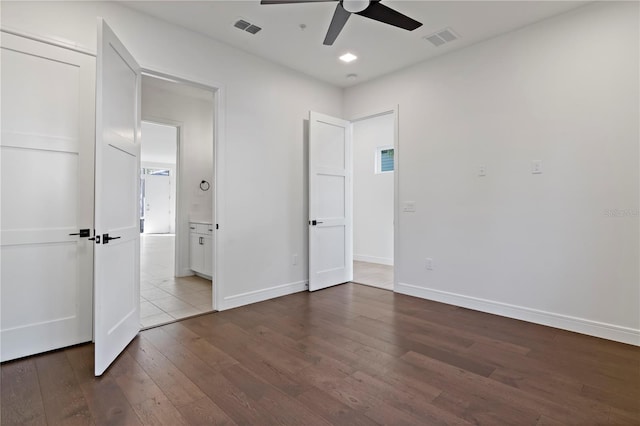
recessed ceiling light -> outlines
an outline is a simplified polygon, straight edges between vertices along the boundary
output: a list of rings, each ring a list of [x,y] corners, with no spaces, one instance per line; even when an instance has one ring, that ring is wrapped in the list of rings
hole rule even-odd
[[[347,53],[343,55],[338,58],[344,62],[349,63],[357,59],[357,56],[356,56],[351,53]]]

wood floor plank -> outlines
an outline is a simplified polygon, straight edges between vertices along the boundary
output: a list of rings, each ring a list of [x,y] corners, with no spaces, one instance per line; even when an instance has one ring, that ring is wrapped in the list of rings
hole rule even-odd
[[[100,379],[93,376],[94,345],[81,345],[1,365],[1,424],[192,425],[420,425],[431,424],[542,425],[640,424],[640,348],[354,284],[347,284],[312,293],[303,292],[227,311],[205,315],[141,332]]]
[[[38,373],[40,386],[48,423],[52,424],[79,425],[89,425],[94,423],[93,419],[79,384],[64,352],[57,351],[44,354],[34,359]]]
[[[1,370],[0,382],[1,390],[1,421],[3,425],[43,425],[47,424],[45,409],[41,395],[39,380],[34,358],[28,358],[3,364]]]
[[[184,417],[168,399],[164,397],[156,397],[145,400],[131,406],[141,421],[144,425],[163,426],[184,426],[188,424]]]
[[[297,399],[309,409],[321,416],[334,425],[355,426],[372,426],[380,424],[365,415],[354,410],[350,407],[344,404],[328,394],[318,389],[314,388],[307,391],[297,396]]]
[[[97,425],[142,425],[142,423],[133,409],[123,392],[114,379],[108,377],[104,377],[93,381],[87,381],[81,384],[83,394],[91,412],[94,420]]]
[[[401,359],[430,373],[433,377],[438,376],[443,388],[457,385],[459,389],[466,387],[465,392],[475,397],[474,399],[482,398],[490,394],[498,406],[507,405],[519,409],[523,419],[527,415],[533,418],[538,418],[540,414],[548,414],[553,413],[552,417],[562,421],[571,422],[579,421],[585,424],[593,420],[593,416],[600,413],[592,413],[588,415],[583,411],[546,399],[542,395],[528,393],[483,376],[477,375],[415,352],[410,352]]]
[[[171,403],[177,406],[189,404],[202,399],[207,396],[185,376],[179,369],[146,339],[143,337],[138,338],[129,346],[127,351],[132,357],[158,386],[163,392]]]
[[[188,425],[208,425],[231,426],[237,424],[219,407],[209,398],[206,397],[192,403],[179,407],[179,410]]]

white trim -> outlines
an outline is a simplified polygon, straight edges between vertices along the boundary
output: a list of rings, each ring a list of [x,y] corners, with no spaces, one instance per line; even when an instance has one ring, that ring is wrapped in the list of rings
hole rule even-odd
[[[188,236],[188,231],[179,229],[183,219],[188,216],[187,206],[180,201],[182,197],[180,188],[183,181],[182,171],[184,167],[181,162],[184,157],[183,150],[183,123],[175,120],[148,115],[148,119],[142,118],[142,121],[153,124],[169,126],[176,128],[176,161],[174,165],[175,183],[175,198],[173,207],[175,211],[174,220],[174,232],[175,236],[174,245],[174,273],[176,277],[182,277],[192,275],[192,273],[188,267],[190,265],[184,265],[180,260],[179,252],[178,248],[182,247],[185,231]],[[187,275],[179,275],[176,271],[182,271],[186,269],[188,271]],[[148,77],[154,78],[153,75],[147,74]]]
[[[407,295],[440,302],[497,315],[575,332],[611,340],[633,345],[640,346],[640,329],[636,329],[555,313],[494,301],[437,290],[404,283],[396,283],[395,292]]]
[[[306,291],[308,287],[308,281],[305,280],[286,284],[279,285],[263,289],[240,294],[226,297],[219,304],[218,310],[223,310],[230,309],[279,297],[299,292]]]
[[[212,186],[213,194],[213,217],[216,227],[214,234],[212,251],[213,257],[213,310],[222,310],[222,303],[221,299],[224,273],[224,262],[222,261],[224,242],[222,241],[224,225],[224,208],[225,204],[224,191],[226,181],[225,156],[226,130],[226,115],[225,86],[217,82],[177,73],[170,70],[142,65],[142,74],[199,87],[213,92],[214,113],[213,114],[214,126],[213,145],[214,177]]]
[[[394,141],[393,145],[394,151],[394,219],[393,223],[394,231],[394,245],[393,254],[394,258],[392,263],[393,267],[393,277],[394,292],[398,285],[400,254],[399,250],[400,244],[400,203],[399,198],[400,188],[400,184],[399,180],[400,176],[399,157],[400,157],[399,118],[399,103],[390,107],[379,109],[378,112],[372,112],[357,114],[354,119],[350,119],[351,123],[388,114],[393,114],[394,120]]]
[[[364,255],[353,254],[353,260],[355,261],[359,261],[378,264],[393,266],[394,262],[394,258],[386,258]]]
[[[0,27],[0,32],[2,32],[29,39],[35,41],[70,50],[83,54],[96,57],[96,51],[69,41],[43,36],[6,26]]]
[[[394,116],[394,199],[394,247],[393,254],[394,258],[393,281],[393,289],[398,288],[399,281],[400,261],[401,261],[399,248],[400,246],[400,200],[399,196],[400,192],[400,168],[399,159],[400,149],[399,145],[400,141],[399,132],[399,104],[394,106],[393,112]]]

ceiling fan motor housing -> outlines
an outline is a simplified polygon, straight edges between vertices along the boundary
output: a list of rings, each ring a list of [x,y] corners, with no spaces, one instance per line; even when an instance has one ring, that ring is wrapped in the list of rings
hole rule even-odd
[[[360,12],[364,10],[369,6],[370,2],[369,0],[343,0],[342,5],[345,10],[352,13],[356,13]]]

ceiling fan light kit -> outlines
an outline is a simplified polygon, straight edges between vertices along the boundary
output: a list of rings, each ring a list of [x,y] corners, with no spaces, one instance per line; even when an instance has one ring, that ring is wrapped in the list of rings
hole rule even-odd
[[[413,31],[423,24],[401,13],[382,4],[380,0],[261,0],[261,4],[265,5],[280,4],[290,4],[324,2],[338,2],[323,44],[329,46],[333,44],[342,30],[351,15],[356,14],[377,21],[403,29]]]
[[[357,59],[357,56],[353,54],[348,52],[338,58],[345,63],[349,63]]]

